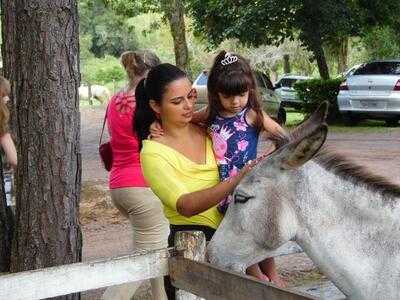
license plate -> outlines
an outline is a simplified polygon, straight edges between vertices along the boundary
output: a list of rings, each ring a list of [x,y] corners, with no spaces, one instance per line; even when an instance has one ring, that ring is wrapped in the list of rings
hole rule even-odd
[[[361,106],[364,108],[377,108],[379,107],[378,102],[372,101],[360,101]]]

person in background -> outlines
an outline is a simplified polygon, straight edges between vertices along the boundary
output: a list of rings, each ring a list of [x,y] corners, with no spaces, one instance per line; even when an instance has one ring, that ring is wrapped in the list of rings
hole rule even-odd
[[[9,165],[15,169],[17,165],[17,152],[14,143],[8,130],[8,126],[9,118],[10,114],[7,105],[8,100],[9,102],[9,95],[11,91],[10,84],[8,80],[2,76],[0,76],[0,144],[5,154],[6,161]]]
[[[168,222],[163,213],[161,202],[148,187],[142,173],[139,155],[139,142],[135,131],[132,127],[136,105],[135,89],[139,81],[145,78],[149,69],[159,64],[161,60],[151,51],[129,51],[121,54],[121,62],[127,74],[129,80],[127,86],[113,96],[109,102],[107,110],[107,121],[113,157],[113,161],[109,176],[109,185],[112,201],[119,211],[131,221],[133,232],[133,242],[135,250],[153,250],[167,247],[167,241],[169,230]],[[140,283],[131,283],[120,286],[108,288],[103,295],[103,299],[130,299],[140,284]],[[163,278],[155,278],[150,280],[153,299],[166,299]]]

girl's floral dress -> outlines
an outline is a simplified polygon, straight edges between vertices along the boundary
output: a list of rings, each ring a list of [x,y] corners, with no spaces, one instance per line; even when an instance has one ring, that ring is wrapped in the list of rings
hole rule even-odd
[[[245,116],[249,108],[245,108],[235,116],[231,117],[225,117],[217,116],[210,127],[210,133],[213,143],[213,148],[219,169],[220,180],[223,181],[237,174],[238,172],[248,161],[256,159],[257,153],[257,147],[259,132],[255,127],[247,123]],[[232,197],[230,196],[220,202],[218,206],[220,212],[224,213],[232,199]]]

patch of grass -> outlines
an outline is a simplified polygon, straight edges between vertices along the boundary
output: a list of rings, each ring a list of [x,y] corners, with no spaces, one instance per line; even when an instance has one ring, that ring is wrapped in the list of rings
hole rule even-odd
[[[329,125],[329,131],[336,133],[387,133],[396,130],[396,128],[386,127],[385,122],[378,120],[362,120],[358,125],[354,126],[347,126],[343,123],[339,123],[331,125]],[[303,121],[304,117],[302,113],[291,110],[287,110],[287,120],[285,124],[287,128],[291,129],[295,127]]]
[[[341,133],[387,133],[396,130],[396,128],[387,127],[384,121],[374,120],[364,120],[357,125],[355,126],[346,126],[345,124],[341,123],[329,126],[329,130],[330,132]]]
[[[301,123],[304,119],[304,115],[302,113],[294,111],[287,111],[286,120],[286,124],[284,125],[289,128],[294,127]]]

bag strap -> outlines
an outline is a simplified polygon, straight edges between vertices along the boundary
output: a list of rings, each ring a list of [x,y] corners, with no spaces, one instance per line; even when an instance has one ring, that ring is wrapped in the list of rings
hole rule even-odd
[[[99,146],[101,145],[103,133],[104,133],[105,123],[106,123],[107,115],[110,103],[107,106],[104,118],[103,123],[102,129],[99,141]]]

